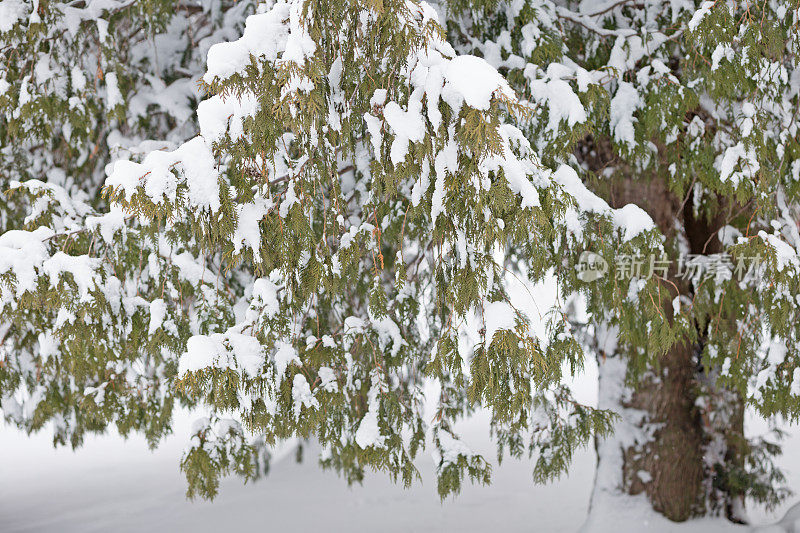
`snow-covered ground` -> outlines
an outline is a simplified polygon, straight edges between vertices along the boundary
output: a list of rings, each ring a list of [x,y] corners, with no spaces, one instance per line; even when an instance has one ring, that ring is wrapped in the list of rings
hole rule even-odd
[[[80,532],[101,531],[166,531],[217,532],[222,530],[299,532],[312,531],[576,531],[586,513],[594,464],[591,452],[578,455],[571,477],[549,486],[534,486],[531,480],[532,464],[527,461],[506,461],[493,472],[494,484],[488,487],[468,486],[459,497],[440,504],[433,475],[433,462],[426,457],[420,462],[424,481],[406,490],[380,475],[369,475],[363,485],[350,488],[333,472],[322,472],[316,464],[314,450],[307,450],[305,462],[297,464],[291,454],[274,464],[268,477],[246,486],[234,478],[224,482],[219,496],[213,503],[185,501],[184,481],[177,467],[184,438],[190,426],[188,417],[176,427],[176,435],[151,454],[142,439],[94,438],[78,451],[53,450],[45,436],[29,439],[5,427],[0,435],[0,530],[5,533],[28,531]],[[491,452],[482,430],[486,418],[478,417],[462,427],[464,438],[476,448]]]
[[[80,450],[53,449],[48,434],[27,437],[8,427],[0,428],[0,532],[169,532],[270,531],[280,532],[337,531],[576,532],[586,516],[594,472],[594,454],[591,448],[578,453],[569,476],[544,487],[531,483],[532,462],[507,460],[495,467],[492,486],[469,486],[457,497],[441,503],[437,497],[432,460],[424,456],[420,464],[423,481],[406,490],[377,474],[367,476],[363,485],[349,488],[336,474],[318,469],[313,448],[305,452],[306,461],[297,465],[291,452],[273,464],[269,476],[247,486],[237,479],[226,479],[215,502],[186,502],[184,480],[177,466],[191,423],[191,417],[185,413],[177,419],[174,436],[152,453],[140,437],[124,440],[114,435],[93,437]],[[494,457],[486,429],[486,416],[478,416],[459,427],[464,440],[489,457]],[[782,463],[788,470],[790,483],[800,494],[800,431],[796,427],[786,444]],[[663,523],[620,509],[616,531],[626,531],[625,520],[636,520],[636,531],[665,531]],[[751,508],[751,517],[759,524],[774,522],[799,498],[795,496],[773,514]],[[591,399],[596,371],[591,365],[576,385],[584,402]],[[719,531],[720,523],[702,522],[688,526],[674,526],[675,531]]]
[[[532,484],[532,460],[507,460],[494,467],[492,486],[467,486],[459,496],[440,502],[437,493],[432,459],[425,455],[418,462],[423,480],[407,490],[391,483],[383,474],[369,474],[362,485],[350,487],[334,473],[318,468],[315,448],[306,449],[303,463],[295,463],[291,450],[273,463],[268,477],[245,486],[239,479],[226,479],[215,502],[187,501],[179,462],[194,416],[181,412],[175,422],[173,436],[152,452],[140,436],[125,440],[114,434],[92,437],[78,451],[52,447],[50,435],[44,433],[28,437],[11,428],[0,426],[0,533],[31,532],[179,532],[262,531],[288,533],[317,531],[334,532],[371,531],[392,532],[577,532],[584,523],[594,479],[595,456],[592,448],[579,451],[568,476],[546,486]],[[701,521],[677,526],[644,511],[647,507],[630,498],[617,509],[607,510],[603,532],[622,533],[629,531],[699,533],[742,530],[721,521]],[[780,461],[796,494],[772,514],[751,506],[750,515],[755,524],[772,524],[782,517],[788,508],[800,500],[800,428],[794,427],[784,445],[784,454]],[[457,429],[464,442],[490,460],[496,456],[488,434],[488,417],[484,414],[462,423]],[[527,308],[533,317],[547,308],[533,303],[554,301],[552,283],[512,290],[517,307]],[[578,402],[597,404],[597,366],[590,361],[571,385]],[[748,420],[749,433],[763,432],[764,424]]]

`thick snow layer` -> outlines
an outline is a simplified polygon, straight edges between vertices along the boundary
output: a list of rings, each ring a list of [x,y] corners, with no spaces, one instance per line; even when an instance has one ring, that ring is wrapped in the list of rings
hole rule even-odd
[[[141,163],[124,160],[120,160],[110,164],[106,169],[108,174],[106,181],[107,186],[125,191],[126,199],[130,199],[140,186],[153,201],[160,202],[164,196],[169,201],[176,201],[178,179],[172,170],[176,168],[182,169],[188,191],[188,198],[193,207],[209,209],[213,212],[217,211],[220,205],[218,181],[219,177],[209,145],[202,137],[196,137],[172,152],[154,151],[148,154]],[[232,136],[235,123],[241,131],[241,117],[254,110],[252,102],[246,109],[242,102],[233,98],[224,101],[219,97],[214,97],[201,103],[197,114],[202,130],[212,142],[224,133],[229,118],[233,116],[239,119],[238,123],[230,118]]]
[[[22,18],[27,14],[29,9],[26,2],[19,0],[2,0],[0,3],[0,32],[6,32],[11,30],[18,20]]]
[[[0,235],[0,274],[4,274],[10,271],[16,275],[18,291],[22,291],[35,289],[36,273],[34,267],[40,267],[48,258],[47,248],[42,242],[53,235],[53,231],[43,226],[31,232],[20,230],[11,230]]]
[[[603,200],[589,190],[571,167],[562,164],[553,174],[553,179],[565,189],[575,200],[579,211],[606,216],[610,218],[616,229],[620,230],[624,241],[628,241],[641,233],[654,229],[655,225],[650,216],[642,209],[634,204],[629,204],[617,209],[613,209]],[[581,231],[580,227],[570,228],[577,233]]]
[[[355,438],[357,445],[363,449],[370,447],[379,447],[383,446],[384,438],[381,434],[378,422],[378,403],[377,398],[380,393],[380,380],[374,376],[368,396],[368,410],[360,422]]]
[[[274,60],[284,48],[288,33],[287,28],[283,21],[288,15],[289,5],[285,3],[278,3],[274,8],[265,13],[253,15],[247,18],[244,32],[242,37],[236,41],[216,44],[209,49],[207,60],[208,70],[203,79],[210,84],[215,78],[226,78],[243,69],[250,63],[251,55],[259,59]]]
[[[705,1],[700,7],[694,14],[688,25],[690,31],[695,31],[705,17],[710,11],[713,6],[714,8],[715,2],[711,1]]]
[[[209,335],[194,335],[188,340],[186,352],[180,357],[178,374],[181,378],[189,372],[195,372],[209,367],[225,369],[230,368],[241,371],[250,376],[256,376],[264,362],[263,346],[254,337],[238,333],[234,328],[230,328],[226,333],[222,334],[217,333]]]
[[[396,136],[392,144],[390,156],[393,164],[399,164],[404,160],[408,150],[409,141],[418,142],[423,139],[425,132],[425,125],[421,114],[422,104],[420,100],[412,100],[407,111],[402,109],[396,102],[389,102],[384,109],[384,117]]]
[[[470,55],[464,55],[453,58],[447,65],[444,75],[449,84],[462,95],[466,104],[474,108],[484,110],[489,108],[492,95],[496,90],[510,98],[515,98],[514,93],[505,79],[487,61],[482,58]]]
[[[370,410],[365,415],[359,424],[355,439],[359,447],[365,449],[371,446],[375,446],[379,443],[380,435],[377,418],[378,414],[376,411]]]
[[[274,357],[277,375],[282,379],[283,374],[290,363],[300,364],[299,356],[296,349],[291,344],[280,342]]]
[[[293,410],[296,418],[298,416],[302,408],[315,408],[319,407],[319,403],[312,393],[309,385],[305,377],[300,372],[293,377],[292,397],[294,402],[293,406]]]
[[[570,128],[576,124],[585,122],[587,118],[586,112],[578,96],[572,89],[569,83],[565,80],[574,76],[588,76],[587,72],[579,67],[570,70],[560,63],[553,63],[548,66],[545,78],[537,78],[533,76],[535,69],[526,69],[525,73],[529,78],[532,95],[537,101],[546,103],[548,110],[548,131],[557,132],[560,122],[565,121]]]
[[[160,298],[151,302],[149,306],[150,310],[150,320],[148,328],[148,335],[153,335],[162,325],[167,312],[167,307],[165,301]]]
[[[627,144],[630,146],[635,146],[634,129],[633,123],[635,120],[633,113],[643,104],[639,96],[635,87],[627,82],[620,82],[616,93],[610,104],[610,119],[611,127],[617,142]]]

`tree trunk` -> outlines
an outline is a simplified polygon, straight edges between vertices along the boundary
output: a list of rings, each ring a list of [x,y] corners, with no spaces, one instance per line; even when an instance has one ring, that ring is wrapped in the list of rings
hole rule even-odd
[[[691,517],[706,514],[723,514],[732,520],[741,521],[743,505],[742,497],[727,493],[725,485],[717,477],[725,464],[737,464],[743,459],[738,447],[743,441],[743,409],[741,400],[733,393],[714,389],[713,370],[708,377],[700,362],[703,335],[700,331],[698,344],[687,341],[675,345],[659,358],[659,367],[651,369],[636,385],[625,384],[627,354],[619,353],[616,344],[602,339],[614,335],[601,324],[597,329],[600,377],[600,407],[614,410],[622,416],[613,437],[596,442],[598,465],[587,531],[605,521],[607,527],[615,525],[614,516],[604,517],[607,508],[651,509],[674,521],[683,521]],[[633,203],[645,209],[668,240],[677,238],[686,242],[690,254],[709,254],[719,252],[719,241],[715,235],[721,224],[720,220],[707,221],[695,217],[690,195],[686,201],[669,192],[663,179],[631,178],[615,182],[604,194],[614,208]],[[721,408],[734,412],[724,427],[713,427],[706,411]],[[671,267],[670,278],[682,295],[692,298],[693,288],[690,283],[675,276]],[[697,402],[699,390],[710,391],[714,401],[700,406]],[[677,264],[677,257],[670,257],[673,266]],[[666,315],[671,316],[671,306]]]

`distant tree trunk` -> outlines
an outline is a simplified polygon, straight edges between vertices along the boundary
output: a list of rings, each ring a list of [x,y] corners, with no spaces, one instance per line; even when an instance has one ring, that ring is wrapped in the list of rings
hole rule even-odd
[[[720,471],[715,464],[739,464],[742,460],[739,446],[743,441],[743,409],[741,400],[733,393],[714,390],[713,370],[708,378],[699,358],[702,349],[703,335],[701,331],[697,344],[687,341],[675,345],[659,358],[659,366],[650,370],[636,385],[625,385],[626,354],[619,352],[615,342],[608,344],[599,338],[600,407],[616,410],[622,418],[611,439],[597,440],[598,466],[587,531],[611,503],[626,505],[619,497],[644,494],[653,509],[672,521],[683,521],[691,517],[711,513],[722,514],[735,521],[742,521],[743,500],[741,496],[732,494],[718,476]],[[616,208],[632,202],[647,211],[666,238],[685,238],[691,254],[707,254],[719,252],[719,241],[715,235],[722,222],[695,218],[691,198],[679,198],[667,191],[665,179],[641,177],[616,181],[605,193],[610,204]],[[723,409],[733,413],[724,428],[713,427],[707,411]],[[671,268],[670,281],[675,284],[670,296],[675,297],[675,287],[684,295],[692,298],[693,288],[690,283],[675,276]],[[715,398],[712,405],[699,406],[696,401],[701,386]],[[601,325],[598,336],[609,335]],[[671,257],[674,266],[678,258]]]

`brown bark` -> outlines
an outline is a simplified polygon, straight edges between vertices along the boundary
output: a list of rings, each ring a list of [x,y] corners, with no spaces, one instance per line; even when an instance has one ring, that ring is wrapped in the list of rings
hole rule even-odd
[[[646,493],[654,508],[672,520],[681,521],[701,512],[704,500],[703,482],[704,470],[702,449],[703,433],[700,417],[695,407],[696,391],[696,346],[685,342],[675,346],[659,358],[659,367],[643,378],[627,406],[648,413],[645,424],[657,428],[652,439],[642,446],[624,451],[623,485],[630,494]],[[648,212],[662,233],[670,237],[675,237],[675,219],[682,216],[681,200],[667,190],[663,179],[621,179],[609,190],[612,207],[620,207],[628,203],[634,203]],[[673,283],[686,295],[689,291],[687,284],[673,278]],[[705,241],[700,235],[689,241]],[[642,479],[641,471],[650,474]]]
[[[709,437],[708,420],[695,404],[703,372],[699,360],[703,335],[701,333],[698,345],[687,340],[674,346],[657,360],[659,365],[640,381],[625,407],[647,412],[644,426],[656,429],[646,443],[623,451],[622,489],[630,494],[645,493],[656,511],[675,521],[682,521],[708,512],[710,492],[716,484],[715,472],[704,463],[704,447]],[[679,238],[686,239],[691,254],[707,254],[720,252],[716,231],[723,225],[722,216],[709,220],[695,215],[690,197],[680,198],[667,190],[665,178],[638,178],[616,179],[603,193],[613,208],[633,203],[645,210],[668,240]],[[743,438],[743,417],[735,416],[731,427],[726,429],[725,440],[730,444],[725,461],[742,461],[737,445]],[[673,266],[670,276],[672,284],[671,297],[675,296],[675,288],[691,298],[693,290],[689,282],[674,276],[677,257],[671,257]],[[728,501],[723,512],[731,519],[737,519],[735,506]],[[667,303],[665,312],[671,316],[671,304]]]

